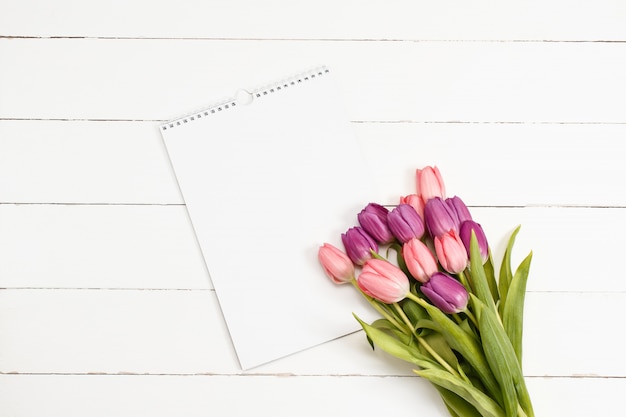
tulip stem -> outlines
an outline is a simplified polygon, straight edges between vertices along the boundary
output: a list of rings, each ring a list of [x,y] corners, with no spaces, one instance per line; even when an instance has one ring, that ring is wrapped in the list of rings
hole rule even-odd
[[[468,307],[464,312],[467,316],[478,329],[479,327],[477,320],[471,311],[470,311]]]
[[[356,279],[352,279],[351,282],[353,285],[372,306],[386,319],[390,322],[397,328],[401,330],[405,333],[407,333],[402,324],[398,322],[396,318],[392,317],[389,312],[382,308],[382,306],[373,298],[364,293],[358,285]]]

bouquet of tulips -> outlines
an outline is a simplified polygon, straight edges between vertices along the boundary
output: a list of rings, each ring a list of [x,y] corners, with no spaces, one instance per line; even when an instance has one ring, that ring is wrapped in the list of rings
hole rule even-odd
[[[511,234],[496,277],[491,251],[481,225],[473,220],[468,208],[459,197],[446,198],[444,183],[438,168],[429,166],[416,171],[417,193],[400,197],[399,204],[390,210],[378,203],[369,203],[357,216],[359,226],[350,227],[341,237],[345,252],[326,242],[319,249],[318,258],[327,276],[337,284],[352,283],[380,314],[381,318],[368,325],[355,315],[363,328],[372,347],[377,346],[384,351],[413,365],[415,373],[431,382],[438,391],[452,417],[533,417],[534,413],[522,371],[522,343],[523,311],[527,280],[532,254],[528,255],[513,272],[511,268],[511,252],[519,226]]]

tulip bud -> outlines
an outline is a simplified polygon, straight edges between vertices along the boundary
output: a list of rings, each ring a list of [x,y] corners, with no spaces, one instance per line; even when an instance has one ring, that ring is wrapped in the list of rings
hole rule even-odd
[[[389,210],[380,204],[370,203],[356,216],[361,227],[372,237],[379,243],[384,244],[390,243],[394,238],[394,237],[388,226],[387,218]]]
[[[465,287],[458,281],[445,273],[437,272],[431,276],[430,280],[420,287],[423,294],[437,307],[442,311],[449,314],[462,312],[466,309],[469,296]]]
[[[340,235],[347,254],[354,264],[359,265],[363,265],[364,262],[372,257],[371,250],[378,253],[378,246],[374,239],[363,229],[359,226],[348,229],[345,234]]]
[[[412,194],[405,196],[401,196],[399,203],[402,204],[408,204],[412,206],[420,216],[423,220],[424,214],[424,204],[421,200],[417,194]]]
[[[446,204],[456,213],[458,219],[459,225],[467,220],[472,220],[472,217],[467,207],[460,197],[454,196],[454,197],[445,199]]]
[[[396,266],[382,259],[373,258],[366,261],[358,278],[357,283],[360,289],[367,295],[384,303],[390,304],[400,301],[406,297],[410,290],[410,284],[407,276]]]
[[[471,220],[467,220],[461,224],[460,233],[460,237],[466,249],[468,256],[470,256],[470,247],[472,230],[476,236],[476,237],[480,251],[481,259],[484,264],[487,260],[489,255],[489,251],[487,239],[481,225]]]
[[[445,200],[445,186],[440,173],[437,167],[426,166],[425,168],[416,170],[416,177],[417,193],[424,204],[432,198],[439,197]]]
[[[444,234],[450,230],[458,231],[459,222],[456,212],[442,198],[436,197],[429,200],[426,204],[424,210],[424,219],[429,233],[433,238]]]
[[[453,230],[451,230],[441,236],[437,236],[434,240],[435,252],[440,263],[443,268],[450,273],[456,274],[462,271],[467,267],[468,258],[467,252],[463,243],[458,234]]]
[[[400,204],[393,209],[389,214],[387,219],[389,228],[395,237],[403,243],[404,243],[414,238],[421,238],[424,233],[424,225],[422,219],[412,206],[405,204]]]
[[[322,266],[327,276],[336,284],[341,284],[349,282],[354,279],[355,273],[354,265],[347,255],[339,249],[329,243],[325,243],[318,249],[318,259]]]
[[[427,282],[432,274],[438,271],[438,265],[430,249],[418,238],[414,238],[405,243],[402,248],[402,255],[408,270],[415,279],[423,283]]]

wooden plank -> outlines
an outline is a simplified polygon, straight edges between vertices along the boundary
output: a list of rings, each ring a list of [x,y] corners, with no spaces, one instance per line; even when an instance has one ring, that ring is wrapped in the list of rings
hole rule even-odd
[[[1,290],[0,295],[0,333],[4,336],[0,348],[0,372],[7,373],[120,374],[195,374],[199,373],[237,375],[240,371],[213,291],[87,290]],[[589,377],[618,377],[626,375],[626,364],[622,361],[621,334],[614,326],[618,325],[621,307],[626,300],[625,293],[534,293],[527,294],[524,341],[524,360],[525,374],[530,376]],[[245,374],[345,375],[409,375],[412,368],[381,352],[373,354],[361,331],[351,335],[251,370]],[[602,355],[588,355],[589,351],[597,351],[599,342],[602,347]]]
[[[0,53],[9,64],[0,67],[0,79],[4,80],[0,103],[0,118],[87,119],[171,119],[196,110],[224,97],[232,97],[239,88],[251,88],[320,64],[328,64],[334,71],[351,120],[414,121],[587,122],[622,123],[626,121],[618,103],[626,94],[626,84],[622,75],[626,70],[626,43],[393,42],[253,41],[76,39],[0,39]]]
[[[42,203],[134,203],[183,204],[182,198],[161,137],[156,124],[148,122],[20,121],[0,120],[0,198],[1,202]]]
[[[228,38],[347,39],[416,39],[455,40],[459,39],[518,40],[624,40],[626,36],[623,23],[626,12],[620,0],[602,0],[591,3],[572,4],[565,0],[496,2],[481,0],[471,2],[453,1],[434,3],[422,0],[410,1],[386,1],[378,0],[358,3],[318,0],[314,4],[300,0],[287,3],[278,1],[257,2],[249,0],[232,0],[227,3],[212,1],[188,0],[177,2],[175,6],[164,2],[135,1],[131,2],[113,1],[103,5],[88,6],[82,3],[65,0],[52,4],[41,0],[3,2],[0,14],[0,25],[3,29],[3,35],[26,36],[152,37]]]
[[[394,123],[354,123],[353,127],[361,145],[361,150],[370,169],[380,201],[397,203],[397,197],[415,191],[414,169],[429,165],[438,166],[444,178],[448,194],[462,196],[466,204],[475,205],[521,206],[532,205],[623,206],[626,202],[626,193],[620,182],[626,175],[622,173],[626,151],[622,141],[626,134],[626,125],[535,124]]]
[[[105,205],[71,206],[55,205],[0,205],[0,252],[2,259],[0,263],[0,287],[130,288],[207,289],[212,288],[208,274],[184,206],[127,206]]]
[[[3,259],[0,265],[0,288],[82,288],[211,289],[212,285],[184,206],[52,205],[0,205],[0,251]],[[494,254],[494,260],[499,267],[507,241],[514,228],[521,225],[512,256],[512,264],[514,268],[533,250],[533,258],[528,290],[537,291],[626,292],[626,281],[614,278],[614,260],[620,258],[622,249],[621,236],[613,231],[626,229],[625,208],[556,208],[552,207],[514,208],[472,207],[473,218],[483,225]],[[355,219],[346,219],[346,229],[354,225]],[[339,236],[328,236],[328,242],[339,241]],[[325,279],[321,268],[320,279]]]
[[[372,174],[373,192],[372,199],[385,204],[396,204],[398,197],[415,191],[414,170],[425,165],[437,165],[442,172],[450,195],[460,194],[468,204],[482,206],[560,205],[593,206],[626,206],[626,194],[621,182],[626,176],[626,149],[621,143],[626,134],[626,124],[518,124],[414,123],[352,123],[360,145],[360,151]],[[0,120],[0,203],[104,203],[183,204],[156,122],[20,121]]]
[[[418,377],[406,378],[342,376],[277,376],[237,377],[204,375],[198,376],[112,376],[0,375],[0,398],[4,411],[14,417],[41,417],[53,415],[76,417],[88,415],[95,417],[115,415],[121,417],[143,415],[158,416],[255,415],[290,416],[349,415],[369,415],[373,413],[402,415],[411,410],[419,410],[419,415],[425,417],[447,416],[434,390]],[[533,378],[528,380],[536,415],[582,417],[594,415],[610,415],[622,407],[621,396],[626,388],[626,380],[622,378],[575,379]]]

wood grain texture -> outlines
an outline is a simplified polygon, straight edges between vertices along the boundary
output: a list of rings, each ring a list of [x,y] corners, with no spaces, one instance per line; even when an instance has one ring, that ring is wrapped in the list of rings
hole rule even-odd
[[[217,1],[185,0],[173,4],[164,2],[114,0],[103,4],[88,5],[75,0],[63,0],[52,3],[41,0],[3,1],[0,25],[5,35],[47,37],[51,36],[84,37],[230,38],[237,39],[328,39],[333,41],[350,39],[421,40],[523,40],[544,41],[548,40],[573,41],[624,40],[626,33],[623,24],[626,12],[623,2],[616,0],[599,0],[592,3],[561,0],[542,1],[536,0],[495,2],[487,0],[472,1],[450,0],[435,3],[423,0],[408,1],[402,0],[346,1],[318,0],[313,3],[301,0],[287,2],[276,0],[257,2],[246,0]]]
[[[335,415],[405,414],[416,410],[424,417],[447,416],[433,389],[400,361],[370,349],[361,331],[242,373],[158,129],[158,124],[233,95],[239,87],[252,88],[319,64],[327,64],[337,77],[339,91],[376,189],[372,200],[392,206],[399,196],[413,192],[415,167],[437,164],[443,172],[449,194],[461,196],[488,233],[496,260],[500,259],[509,233],[521,223],[513,258],[514,265],[533,250],[524,335],[524,369],[538,416],[617,415],[626,382],[619,327],[626,285],[619,275],[626,216],[625,166],[626,6],[621,0],[601,0],[587,3],[562,0],[490,1],[302,1],[114,1],[98,4],[74,1],[10,0],[0,3],[0,389],[0,415],[20,417],[68,416]]]
[[[227,97],[232,97],[239,88],[252,88],[324,64],[333,69],[339,81],[338,86],[351,120],[380,121],[424,121],[625,123],[624,114],[620,105],[626,92],[622,74],[626,71],[626,44],[620,42],[606,43],[445,42],[303,41],[132,39],[0,39],[0,54],[10,65],[0,67],[1,90],[0,113],[1,118],[168,120],[199,109]]]

